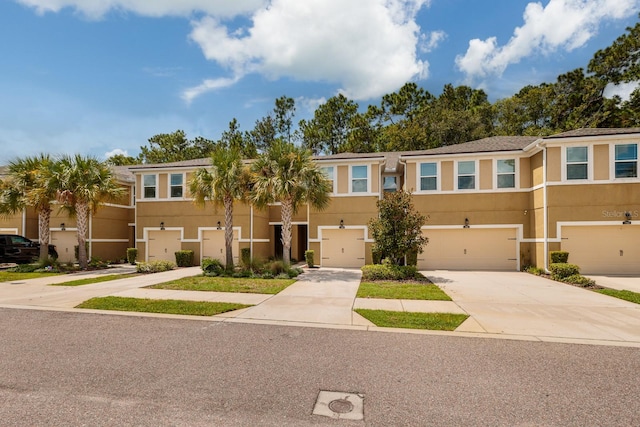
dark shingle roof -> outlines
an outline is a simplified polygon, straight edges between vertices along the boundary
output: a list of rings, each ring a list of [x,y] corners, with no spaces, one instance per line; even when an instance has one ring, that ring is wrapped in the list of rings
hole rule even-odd
[[[538,137],[528,136],[493,136],[474,141],[454,145],[439,147],[434,149],[418,151],[406,152],[402,153],[402,157],[415,156],[421,156],[447,154],[457,154],[506,151],[520,151],[538,139]]]
[[[553,135],[545,137],[544,139],[555,139],[559,138],[580,137],[596,136],[617,135],[627,134],[640,133],[640,128],[585,128],[577,129]]]
[[[174,162],[166,163],[147,164],[133,165],[129,166],[129,170],[144,169],[161,168],[184,167],[188,167],[211,166],[211,157],[205,157],[207,158],[194,159]]]

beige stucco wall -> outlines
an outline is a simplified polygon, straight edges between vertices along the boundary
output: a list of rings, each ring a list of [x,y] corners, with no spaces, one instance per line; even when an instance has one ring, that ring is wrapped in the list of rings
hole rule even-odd
[[[417,181],[417,163],[412,162],[406,164],[405,170],[406,176],[406,180],[403,187],[405,191],[414,192],[419,190],[419,185]]]
[[[349,193],[349,167],[346,165],[340,165],[336,167],[337,169],[337,192],[340,194],[345,194]]]
[[[309,237],[313,239],[318,238],[317,226],[338,226],[343,219],[345,226],[366,225],[370,219],[377,215],[377,208],[376,204],[379,199],[379,196],[355,196],[353,197],[336,197],[332,199],[328,208],[321,212],[312,209],[310,214],[309,229]]]
[[[492,167],[493,161],[490,159],[484,159],[479,161],[479,177],[480,181],[479,185],[479,189],[484,190],[489,190],[493,188],[493,165]]]
[[[561,180],[562,173],[561,170],[561,147],[548,147],[547,150],[547,182],[556,182]]]
[[[594,155],[594,180],[609,180],[609,169],[610,165],[609,152],[609,145],[594,145],[593,149]]]
[[[530,166],[532,181],[532,187],[538,186],[543,184],[544,180],[543,165],[543,152],[538,152],[530,158]]]
[[[441,169],[441,183],[442,191],[452,191],[454,188],[454,172],[453,161],[443,161],[440,163]]]
[[[520,158],[519,161],[519,187],[524,189],[531,188],[532,184],[532,179],[531,162],[529,158]]]

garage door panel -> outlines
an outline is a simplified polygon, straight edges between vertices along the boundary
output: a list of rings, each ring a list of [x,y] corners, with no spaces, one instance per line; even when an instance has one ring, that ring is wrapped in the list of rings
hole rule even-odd
[[[203,230],[202,253],[202,258],[207,258],[216,259],[223,263],[226,263],[226,257],[225,238],[224,236],[225,230]],[[234,229],[233,234],[232,251],[234,264],[239,263],[239,248],[238,231]]]
[[[179,230],[156,230],[148,232],[148,261],[154,261],[161,260],[174,262],[176,261],[175,252],[182,250],[181,239],[181,234]]]
[[[565,226],[561,228],[562,238],[561,249],[569,253],[569,262],[580,266],[582,274],[640,274],[640,226],[628,225],[614,225],[612,226]]]
[[[321,260],[321,265],[327,267],[338,267],[345,268],[362,267],[365,263],[365,251],[364,230],[354,229],[356,230],[342,229],[336,230],[324,230],[322,235]]]
[[[418,258],[418,268],[429,270],[499,270],[513,271],[517,269],[517,249],[516,230],[512,228],[488,229],[462,229],[436,229],[424,230],[423,234],[430,240],[424,251]]]
[[[75,256],[75,248],[78,244],[77,235],[77,231],[59,231],[51,231],[51,244],[55,245],[59,261],[64,263],[76,261]]]

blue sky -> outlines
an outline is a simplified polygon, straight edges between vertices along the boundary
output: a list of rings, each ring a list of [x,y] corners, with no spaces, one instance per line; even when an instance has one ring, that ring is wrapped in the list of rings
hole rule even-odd
[[[191,139],[199,135],[216,141],[234,116],[244,131],[252,128],[256,120],[270,113],[277,97],[285,95],[296,99],[296,120],[310,117],[316,105],[341,92],[362,105],[378,104],[382,95],[399,89],[406,81],[414,81],[437,96],[445,83],[485,89],[492,100],[512,95],[525,85],[554,81],[559,74],[587,65],[594,52],[608,45],[638,20],[640,0],[550,0],[535,2],[516,0],[141,0],[3,0],[0,7],[0,165],[14,158],[43,152],[91,154],[103,159],[110,153],[124,152],[135,157],[151,135],[183,129]]]

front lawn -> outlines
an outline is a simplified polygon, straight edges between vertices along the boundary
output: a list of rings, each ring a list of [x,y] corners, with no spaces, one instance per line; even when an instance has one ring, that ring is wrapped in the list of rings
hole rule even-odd
[[[420,329],[449,331],[453,331],[470,316],[463,314],[439,313],[421,313],[363,309],[355,309],[356,312],[376,325],[382,327]]]
[[[250,307],[249,305],[231,303],[194,301],[147,299],[109,296],[105,297],[93,298],[78,305],[76,308],[107,310],[139,312],[145,312],[173,314],[204,316],[211,316],[239,309]]]
[[[0,271],[0,282],[10,282],[22,280],[41,278],[55,276],[63,273],[41,272],[20,272]]]
[[[78,286],[97,283],[121,279],[138,276],[140,274],[135,274],[117,274],[107,275],[90,278],[81,279],[65,282],[59,283],[49,284],[49,286]]]
[[[625,290],[605,289],[599,289],[595,291],[606,295],[621,299],[638,304],[640,304],[640,294],[632,291]]]
[[[147,288],[158,289],[185,290],[198,291],[232,292],[243,293],[276,294],[292,284],[297,280],[293,279],[271,279],[223,277],[193,276],[150,286]]]
[[[425,282],[406,282],[384,281],[377,281],[373,282],[362,282],[357,293],[358,298],[404,299],[421,300],[430,300],[451,301],[451,298],[437,286],[431,283]]]

